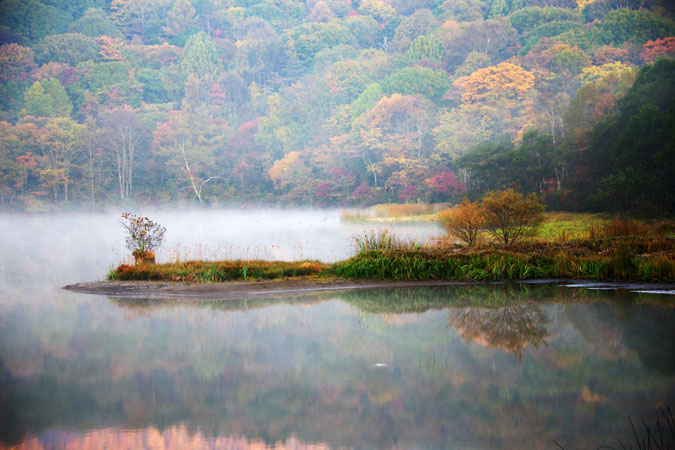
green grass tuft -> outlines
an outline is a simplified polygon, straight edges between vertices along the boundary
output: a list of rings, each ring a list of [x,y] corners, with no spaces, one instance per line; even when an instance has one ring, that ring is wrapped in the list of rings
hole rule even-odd
[[[544,278],[578,278],[609,281],[675,282],[675,241],[667,239],[615,238],[601,241],[576,241],[571,243],[549,244],[534,243],[505,247],[487,247],[471,250],[466,248],[444,249],[378,249],[361,251],[351,259],[334,264],[331,270],[338,276],[357,279],[424,280],[482,281],[501,281]]]
[[[177,262],[162,264],[147,264],[134,266],[122,264],[108,274],[108,280],[147,280],[176,281],[210,283],[240,280],[264,280],[279,279],[289,277],[298,277],[315,276],[322,273],[329,266],[315,261],[288,262],[278,261],[264,261],[256,260],[248,261],[239,260],[235,261],[195,261]]]

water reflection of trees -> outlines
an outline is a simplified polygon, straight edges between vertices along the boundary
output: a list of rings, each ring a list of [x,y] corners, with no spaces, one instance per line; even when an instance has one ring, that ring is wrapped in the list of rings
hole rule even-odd
[[[458,307],[479,307],[496,308],[508,305],[521,305],[533,302],[541,304],[552,303],[563,303],[616,302],[622,292],[563,288],[555,282],[541,284],[511,283],[487,284],[466,284],[370,289],[304,293],[300,296],[260,297],[256,298],[227,300],[209,299],[154,298],[150,299],[136,298],[108,297],[113,304],[126,311],[129,317],[146,316],[156,309],[165,309],[171,307],[184,307],[207,308],[219,311],[245,311],[264,308],[281,304],[308,305],[317,304],[327,300],[338,299],[356,307],[361,312],[379,314],[423,313],[430,310],[441,310],[451,306]],[[640,303],[648,303],[672,308],[672,303],[653,295],[638,297],[631,293],[626,293],[631,300],[619,300],[624,303],[633,303],[637,297]]]
[[[540,296],[534,288],[521,290],[533,295],[515,295],[520,289],[498,286],[493,290],[515,294],[492,306],[500,298],[481,295],[491,287],[410,290],[407,301],[390,290],[349,296],[369,310],[391,311],[375,301],[389,302],[396,313],[367,313],[384,321],[415,319],[415,314],[405,316],[398,311],[431,311],[415,325],[373,330],[354,322],[354,310],[332,302],[316,308],[263,308],[279,301],[217,302],[130,300],[107,309],[97,298],[65,303],[69,308],[58,315],[58,333],[44,327],[16,328],[5,327],[2,342],[27,342],[19,348],[40,365],[28,371],[10,348],[0,351],[0,424],[0,446],[23,442],[25,436],[52,430],[92,429],[103,425],[111,429],[139,429],[156,426],[161,433],[175,424],[183,424],[192,437],[197,431],[218,444],[217,436],[239,436],[271,447],[278,442],[288,445],[291,435],[301,442],[325,442],[332,447],[393,448],[423,442],[427,447],[450,448],[458,436],[475,448],[519,448],[523,435],[542,436],[532,447],[543,447],[555,437],[583,436],[583,443],[568,443],[567,448],[582,447],[607,429],[603,424],[616,424],[617,414],[644,399],[643,392],[667,398],[669,385],[663,376],[653,377],[633,355],[607,353],[579,342],[578,333],[564,331],[548,338],[546,319],[532,302],[539,298],[556,300],[547,286]],[[450,311],[457,316],[457,330],[471,330],[487,344],[521,355],[528,346],[550,343],[550,353],[529,365],[510,357],[497,360],[499,378],[489,368],[493,362],[459,344],[443,327]],[[659,348],[658,336],[671,334],[674,310],[648,307],[638,325],[647,331],[642,344]],[[595,380],[607,402],[592,408],[578,398],[589,379]],[[520,345],[512,344],[524,314],[526,335],[538,327],[544,334],[537,339],[520,335]],[[591,330],[598,317],[616,321],[616,317],[600,307],[585,326]],[[137,310],[150,313],[144,320],[125,320],[126,313]],[[252,312],[245,320],[234,320],[225,310]],[[558,329],[569,330],[568,314],[560,315]],[[285,326],[256,326],[279,318]],[[597,333],[592,339],[602,348],[606,335]],[[330,298],[326,295],[297,299],[308,302]],[[505,326],[505,330],[490,331],[490,323]],[[303,320],[313,325],[310,331],[300,326]],[[589,305],[578,305],[580,315],[587,311]],[[560,412],[580,420],[565,421]],[[373,367],[376,362],[388,362],[387,367]],[[54,321],[53,310],[42,313]],[[347,295],[329,294],[340,300]],[[461,311],[452,307],[468,305]]]
[[[557,283],[539,284],[535,285],[520,283],[502,283],[498,284],[462,284],[439,286],[419,286],[390,289],[385,288],[381,289],[346,291],[337,293],[337,297],[355,306],[361,310],[372,313],[422,313],[427,311],[444,309],[450,306],[483,307],[500,307],[506,305],[515,305],[529,302],[548,303],[560,303],[584,301],[584,294],[581,290],[561,289]]]
[[[449,311],[448,318],[449,325],[455,328],[465,340],[476,342],[483,345],[513,353],[520,358],[523,352],[528,345],[535,348],[545,345],[549,334],[546,328],[548,319],[538,305],[529,304],[507,306],[495,309],[487,308],[469,308],[453,309]]]
[[[249,299],[222,300],[216,299],[208,299],[204,300],[196,299],[187,300],[180,298],[133,298],[108,296],[109,301],[118,307],[126,313],[125,317],[129,318],[144,317],[150,317],[155,310],[174,308],[183,308],[187,306],[198,308],[206,308],[223,312],[238,311],[245,311],[265,308],[271,306],[277,306],[281,304],[308,306],[317,304],[330,298],[326,295],[320,296],[315,294],[301,297],[269,297]]]
[[[591,305],[568,307],[566,314],[570,322],[585,341],[592,345],[602,342],[606,350],[616,351],[624,348],[631,349],[645,366],[653,371],[657,371],[664,375],[672,376],[675,372],[675,329],[672,325],[675,318],[675,310],[672,304],[667,308],[655,308],[649,305],[635,303],[635,295],[629,292],[617,292],[613,294],[612,304],[599,303]],[[670,297],[666,295],[651,295],[657,298]]]
[[[276,441],[268,443],[261,439],[252,438],[242,435],[211,436],[198,429],[194,430],[190,429],[184,424],[170,425],[166,428],[153,426],[136,429],[105,428],[90,430],[86,432],[65,432],[58,430],[52,431],[53,438],[66,448],[153,448],[170,450],[174,449],[183,450],[190,449],[221,448],[245,450],[252,449],[261,450],[282,449],[297,449],[320,450],[328,449],[329,445],[322,443],[306,443],[292,435]],[[19,448],[42,449],[50,448],[49,440],[34,436],[29,436],[19,444]]]

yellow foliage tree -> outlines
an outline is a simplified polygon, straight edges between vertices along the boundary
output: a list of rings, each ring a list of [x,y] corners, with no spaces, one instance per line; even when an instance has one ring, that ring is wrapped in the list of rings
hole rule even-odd
[[[269,176],[272,180],[276,189],[286,189],[295,185],[299,185],[306,181],[311,174],[302,157],[298,151],[291,151],[281,159],[275,162],[268,172]]]
[[[612,76],[619,78],[625,75],[629,75],[633,77],[637,75],[638,70],[634,67],[626,65],[620,62],[613,62],[611,63],[607,63],[600,66],[592,66],[584,68],[579,76],[582,82],[586,83],[599,81]]]
[[[529,235],[533,234],[543,221],[544,206],[533,193],[526,197],[512,188],[502,191],[488,192],[481,203],[481,211],[487,230],[500,241],[506,245],[511,244]]]
[[[598,0],[576,0],[577,6],[580,10],[593,3]]]
[[[521,67],[510,63],[501,63],[496,66],[492,66],[480,69],[468,76],[459,78],[455,81],[454,86],[462,91],[461,100],[466,103],[475,103],[495,98],[504,98],[510,100],[521,100],[525,95],[534,85],[535,78],[534,75]]]

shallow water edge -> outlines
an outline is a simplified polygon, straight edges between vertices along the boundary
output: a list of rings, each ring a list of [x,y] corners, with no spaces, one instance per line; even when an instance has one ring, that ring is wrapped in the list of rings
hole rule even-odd
[[[562,288],[579,288],[593,290],[616,290],[652,294],[675,295],[675,284],[657,283],[608,283],[585,280],[542,279],[536,280],[480,282],[431,281],[350,280],[336,279],[328,281],[310,278],[304,279],[289,279],[270,281],[238,281],[219,283],[186,283],[143,281],[101,281],[80,283],[64,286],[63,289],[79,293],[112,296],[123,298],[174,298],[202,300],[232,300],[261,297],[280,297],[319,292],[395,288],[457,286],[470,286],[514,284],[518,285],[555,284]]]

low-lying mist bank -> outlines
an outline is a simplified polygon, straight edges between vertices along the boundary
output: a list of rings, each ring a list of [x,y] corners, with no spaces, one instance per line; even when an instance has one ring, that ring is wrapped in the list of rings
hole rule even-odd
[[[357,224],[340,222],[339,210],[263,208],[237,209],[183,209],[166,207],[153,210],[136,211],[159,222],[167,228],[165,244],[157,251],[157,262],[194,259],[207,260],[240,259],[254,259],[299,261],[309,259],[333,262],[347,258],[354,254],[353,237],[367,230],[388,229],[407,239],[423,242],[442,233],[440,227],[433,223],[421,224]],[[123,262],[130,263],[132,259],[129,251],[124,248],[124,231],[120,223],[120,210],[93,213],[82,212],[32,214],[20,213],[0,213],[0,284],[5,290],[44,287],[54,288],[73,283],[104,278],[110,269]]]

